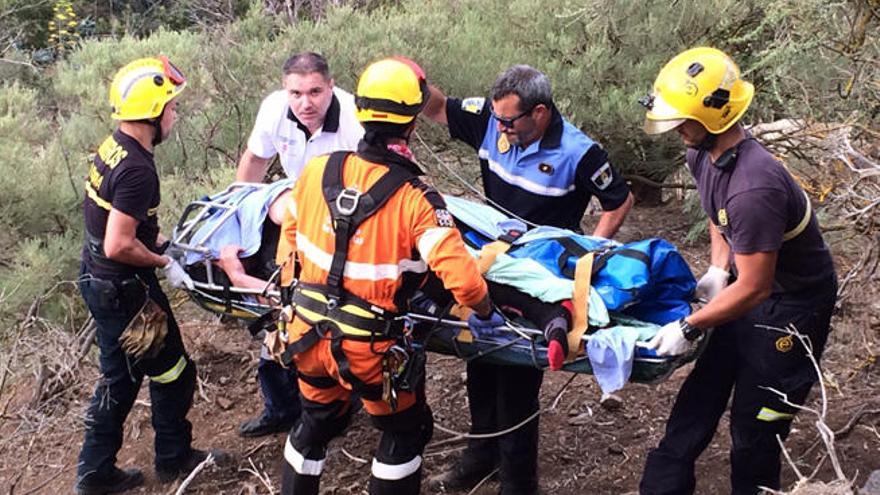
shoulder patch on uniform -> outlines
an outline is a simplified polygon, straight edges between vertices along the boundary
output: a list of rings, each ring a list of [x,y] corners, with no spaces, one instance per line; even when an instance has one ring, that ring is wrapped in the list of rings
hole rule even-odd
[[[590,178],[594,185],[600,190],[604,190],[613,182],[614,176],[609,162],[606,162],[594,172]]]
[[[435,214],[438,226],[443,227],[455,228],[455,222],[453,217],[449,211],[445,209],[435,209]]]
[[[462,100],[461,104],[461,108],[463,111],[477,115],[481,115],[485,102],[485,97],[470,97]]]

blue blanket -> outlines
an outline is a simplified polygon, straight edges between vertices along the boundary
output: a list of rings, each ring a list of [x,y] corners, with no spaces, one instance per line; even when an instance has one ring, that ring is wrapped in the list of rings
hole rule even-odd
[[[192,237],[190,245],[203,245],[210,250],[209,258],[218,259],[221,247],[232,245],[241,246],[242,252],[238,255],[243,258],[255,254],[260,246],[263,225],[272,202],[284,191],[293,187],[294,179],[285,179],[257,189],[246,187],[234,190],[223,199],[221,203],[235,207],[234,214],[224,221],[210,237],[206,238],[208,234],[220,220],[227,210],[222,208],[216,208]],[[197,252],[190,251],[186,252],[186,265],[204,260],[205,256]],[[207,199],[210,201],[215,200],[216,196]]]

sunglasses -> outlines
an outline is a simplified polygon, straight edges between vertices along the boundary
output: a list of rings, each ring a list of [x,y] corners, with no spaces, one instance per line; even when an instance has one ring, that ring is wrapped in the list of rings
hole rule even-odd
[[[176,86],[180,86],[186,82],[186,78],[178,68],[172,64],[166,56],[161,55],[157,58],[162,62],[164,75]]]
[[[533,107],[525,111],[514,117],[510,118],[503,118],[496,114],[494,110],[490,110],[491,114],[499,123],[503,127],[511,130],[514,126],[516,121],[532,113],[535,108],[533,105]]]

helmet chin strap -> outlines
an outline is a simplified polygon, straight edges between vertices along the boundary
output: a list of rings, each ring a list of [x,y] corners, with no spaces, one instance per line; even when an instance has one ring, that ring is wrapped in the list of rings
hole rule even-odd
[[[710,151],[714,147],[717,142],[718,136],[707,131],[706,135],[701,142],[696,145],[695,149],[702,151]]]
[[[163,111],[155,118],[150,121],[153,125],[155,130],[154,136],[152,140],[152,145],[155,146],[159,144],[163,141],[162,128],[161,123],[164,113],[165,109],[163,107]]]

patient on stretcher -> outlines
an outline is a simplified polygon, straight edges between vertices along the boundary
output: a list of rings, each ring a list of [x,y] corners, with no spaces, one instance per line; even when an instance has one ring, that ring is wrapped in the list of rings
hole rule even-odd
[[[280,225],[284,217],[292,181],[286,180],[267,185],[257,184],[235,185],[222,192],[190,204],[176,229],[173,246],[180,252],[187,270],[196,283],[197,291],[213,300],[214,304],[204,306],[213,311],[229,299],[257,303],[264,306],[268,301],[262,295],[276,291],[272,279],[276,271],[275,256],[280,235]],[[256,317],[252,310],[237,316]],[[226,304],[226,313],[232,313],[230,305]]]
[[[612,349],[617,362],[631,362],[636,342],[649,339],[660,325],[690,313],[689,301],[696,283],[687,264],[671,244],[661,239],[648,239],[624,245],[551,227],[537,227],[505,241],[511,245],[490,259],[485,274],[492,298],[509,317],[527,320],[532,331],[539,330],[544,338],[535,342],[539,347],[546,346],[546,356],[552,370],[559,368],[569,353],[569,333],[576,318],[580,329],[607,329],[577,341],[584,347],[572,350],[574,355],[586,350],[595,371]],[[229,189],[203,202],[191,204],[175,232],[174,244],[185,252],[186,265],[197,284],[191,296],[207,309],[237,316],[230,308],[244,307],[251,313],[244,318],[260,318],[272,308],[254,296],[263,293],[275,269],[274,258],[289,189],[292,182],[267,185],[247,185],[243,190]],[[485,247],[505,238],[509,226],[516,223],[488,206],[446,196],[447,206],[473,255],[486,262]],[[440,317],[447,317],[449,295],[431,274],[413,299],[411,312]],[[578,263],[587,253],[596,255],[592,269],[582,270],[588,290],[577,300],[574,288]],[[509,328],[487,338],[477,338],[481,345],[493,345],[515,335]],[[203,208],[198,221],[186,220],[193,205]],[[229,304],[230,297],[243,302],[238,306]],[[210,273],[210,283],[198,284]],[[259,307],[249,306],[247,301],[259,301]],[[210,304],[204,302],[204,297],[213,297]],[[573,299],[580,301],[575,308]]]
[[[270,204],[267,214],[262,226],[260,247],[254,255],[241,258],[244,248],[238,244],[228,244],[220,248],[219,256],[215,262],[223,271],[231,284],[237,287],[274,291],[276,286],[268,280],[276,270],[275,255],[280,235],[280,228],[289,197],[289,189],[284,189]]]

